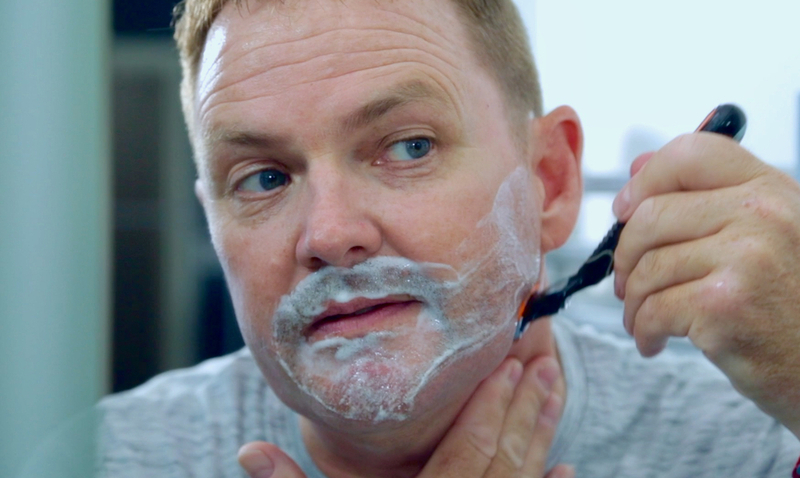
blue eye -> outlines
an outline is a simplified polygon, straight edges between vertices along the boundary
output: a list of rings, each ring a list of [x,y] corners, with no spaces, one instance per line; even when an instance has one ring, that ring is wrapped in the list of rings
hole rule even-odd
[[[289,176],[281,171],[270,169],[268,170],[264,170],[247,177],[241,184],[240,188],[247,191],[254,192],[261,192],[270,191],[286,185],[289,183]]]
[[[415,138],[413,139],[400,141],[392,145],[390,149],[393,156],[400,161],[409,161],[419,159],[427,155],[432,150],[432,140],[425,138]]]

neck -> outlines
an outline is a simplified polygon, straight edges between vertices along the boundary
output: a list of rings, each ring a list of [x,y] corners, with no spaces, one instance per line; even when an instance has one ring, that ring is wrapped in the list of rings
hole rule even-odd
[[[301,430],[303,438],[310,455],[323,474],[330,478],[357,477],[404,478],[418,475],[444,433],[438,427],[420,427],[410,424],[394,431],[371,434],[347,434],[318,425],[301,416]],[[418,423],[426,423],[423,419]]]
[[[395,428],[387,430],[353,433],[340,427],[330,427],[316,423],[304,417],[300,417],[302,436],[310,455],[321,471],[330,478],[351,477],[408,478],[418,475],[438,444],[449,429],[473,391],[474,387],[461,397],[449,397],[438,402],[445,404],[434,408]],[[525,364],[543,356],[550,356],[560,360],[551,328],[550,319],[540,319],[529,327],[523,337],[510,348],[508,356],[516,357]],[[564,398],[566,391],[565,382],[560,378],[553,390]]]

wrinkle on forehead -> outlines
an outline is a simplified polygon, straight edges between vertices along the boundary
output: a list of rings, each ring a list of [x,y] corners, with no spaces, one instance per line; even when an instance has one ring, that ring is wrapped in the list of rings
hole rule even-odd
[[[312,35],[314,31],[319,31],[319,23],[314,21],[302,23],[308,17],[314,16],[340,28],[346,29],[359,26],[362,17],[352,14],[359,4],[366,5],[374,11],[369,16],[374,20],[378,20],[381,13],[385,18],[383,24],[389,26],[396,26],[400,24],[395,17],[405,18],[411,25],[426,31],[416,33],[433,42],[447,43],[452,40],[442,28],[435,28],[454,19],[461,25],[458,15],[449,2],[421,0],[246,0],[242,2],[228,3],[227,10],[237,8],[237,15],[242,21],[253,20],[255,13],[269,16],[269,21],[253,21],[256,33],[264,39],[280,40],[286,31],[292,31],[299,38]],[[429,23],[430,18],[439,18],[446,21],[436,23]],[[224,8],[217,18],[225,19],[226,12]],[[431,10],[433,5],[440,6],[447,5],[444,9],[438,8]]]
[[[346,110],[337,107],[336,102],[331,109],[318,104],[315,114],[328,115],[328,120],[340,123],[325,130],[328,134],[349,133],[376,122],[383,113],[413,103],[425,104],[437,109],[440,118],[451,117],[453,127],[464,124],[464,109],[457,95],[451,94],[456,85],[445,78],[434,78],[411,75],[399,78],[387,78],[387,82],[374,91],[377,95],[366,95],[357,103],[346,106]],[[279,114],[284,120],[271,124],[278,129],[271,132],[258,131],[261,127],[251,122],[250,117],[239,110],[226,110],[235,104],[268,99],[273,96],[281,96],[281,91],[269,95],[260,92],[235,99],[226,99],[208,107],[199,118],[203,126],[200,139],[206,153],[213,153],[215,149],[223,144],[247,146],[263,146],[267,144],[290,146],[293,135],[283,127],[290,124],[297,114],[307,114],[305,110],[291,111],[283,110],[279,111],[267,110],[270,115]],[[396,76],[396,71],[385,74],[376,74],[370,80],[378,80],[384,76]],[[317,82],[305,81],[290,85],[295,88]],[[385,66],[346,74],[352,74],[390,68]],[[266,110],[258,110],[264,118]],[[219,114],[214,114],[216,110],[225,110]],[[417,94],[409,94],[415,89]],[[332,81],[337,78],[325,78]]]
[[[390,87],[371,98],[362,106],[342,118],[340,126],[341,133],[346,133],[364,126],[377,120],[392,110],[416,101],[426,101],[441,108],[449,107],[449,98],[442,91],[421,80],[411,80]],[[229,128],[210,127],[207,134],[208,145],[225,144],[265,148],[271,145],[287,145],[287,138],[266,134],[237,126]]]
[[[207,94],[200,102],[198,107],[201,123],[218,104],[230,104],[247,101],[257,98],[268,98],[281,95],[288,89],[320,82],[339,79],[348,75],[370,72],[374,74],[384,68],[390,68],[404,63],[407,67],[416,66],[422,71],[433,69],[439,71],[441,66],[434,66],[433,63],[440,58],[421,52],[417,61],[400,61],[391,53],[400,53],[400,49],[386,49],[360,53],[356,52],[340,53],[320,56],[306,60],[288,63],[271,69],[255,66],[247,74],[226,85],[207,89]],[[361,54],[379,57],[368,66],[354,61]],[[259,87],[253,90],[250,96],[242,95],[245,83],[255,84]],[[458,91],[463,94],[462,88],[454,82],[447,81],[449,88],[442,86],[445,90],[450,89]],[[302,81],[279,81],[283,78],[303,78]],[[449,77],[445,75],[436,75],[443,80]],[[338,66],[336,60],[342,60]],[[456,70],[454,64],[451,69]]]
[[[197,112],[201,114],[218,95],[242,82],[257,81],[265,85],[264,95],[280,93],[277,79],[289,77],[304,78],[305,83],[347,75],[358,64],[372,63],[371,67],[387,66],[400,57],[412,58],[415,54],[420,64],[439,69],[457,71],[471,53],[463,44],[466,34],[453,8],[442,9],[438,2],[421,2],[410,0],[401,2],[349,1],[345,2],[329,0],[320,2],[294,2],[278,5],[273,2],[249,2],[247,11],[236,12],[232,3],[220,14],[212,27],[201,62],[197,85]],[[361,2],[370,8],[368,15],[346,15]],[[458,28],[460,35],[446,34],[438,25]],[[323,6],[336,5],[336,12]],[[321,7],[316,12],[310,7]],[[300,76],[291,74],[300,71]]]
[[[215,85],[215,90],[220,91],[247,80],[261,72],[276,74],[290,67],[298,67],[314,62],[321,62],[329,68],[318,68],[321,74],[334,69],[337,60],[352,59],[353,55],[385,54],[393,51],[398,53],[402,51],[425,53],[455,69],[459,68],[458,60],[452,57],[447,49],[433,43],[421,40],[417,36],[393,30],[376,28],[363,28],[359,29],[337,29],[321,32],[315,35],[277,44],[264,44],[256,46],[239,56],[224,59],[229,68],[243,62],[246,74],[234,78],[225,83],[220,80],[221,70],[217,67],[222,61],[221,56],[200,71],[211,74],[203,83]],[[367,33],[379,39],[370,42],[371,48],[345,49],[355,39],[363,39]],[[325,53],[316,53],[313,48],[308,47],[307,42],[316,42],[324,44],[332,51]],[[270,50],[278,50],[281,55],[272,55]],[[336,48],[337,43],[343,44],[341,49]],[[294,55],[290,50],[297,50],[298,55]],[[347,38],[342,38],[343,34],[352,35]],[[291,59],[277,60],[282,56]],[[436,51],[424,52],[425,48]]]

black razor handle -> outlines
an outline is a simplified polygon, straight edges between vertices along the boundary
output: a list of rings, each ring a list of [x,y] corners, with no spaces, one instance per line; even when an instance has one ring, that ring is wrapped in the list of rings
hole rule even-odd
[[[597,284],[612,273],[614,264],[614,253],[624,226],[622,222],[616,222],[591,255],[574,275],[542,292],[536,293],[528,298],[518,320],[515,341],[520,338],[530,323],[539,318],[555,314],[564,307],[569,297],[575,293],[589,286]],[[703,121],[696,131],[713,132],[727,136],[739,142],[744,135],[746,128],[746,117],[744,113],[738,106],[731,104],[723,104],[714,109]]]

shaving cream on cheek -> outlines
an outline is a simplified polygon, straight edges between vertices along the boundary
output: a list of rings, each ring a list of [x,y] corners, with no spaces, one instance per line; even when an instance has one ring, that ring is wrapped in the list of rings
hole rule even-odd
[[[375,257],[350,268],[324,268],[301,281],[293,291],[282,298],[273,318],[273,334],[269,341],[262,341],[261,347],[270,350],[298,389],[313,402],[311,407],[337,418],[373,423],[408,420],[414,416],[420,392],[452,365],[474,355],[490,342],[507,341],[506,353],[511,344],[518,305],[538,278],[540,264],[538,223],[527,170],[518,167],[500,186],[490,213],[479,222],[475,231],[458,246],[456,255],[462,260],[458,270],[447,264],[419,263],[400,257]],[[331,301],[345,303],[357,298],[377,299],[406,294],[423,304],[414,324],[369,333],[355,338],[330,337],[310,343],[306,336],[309,326]]]

